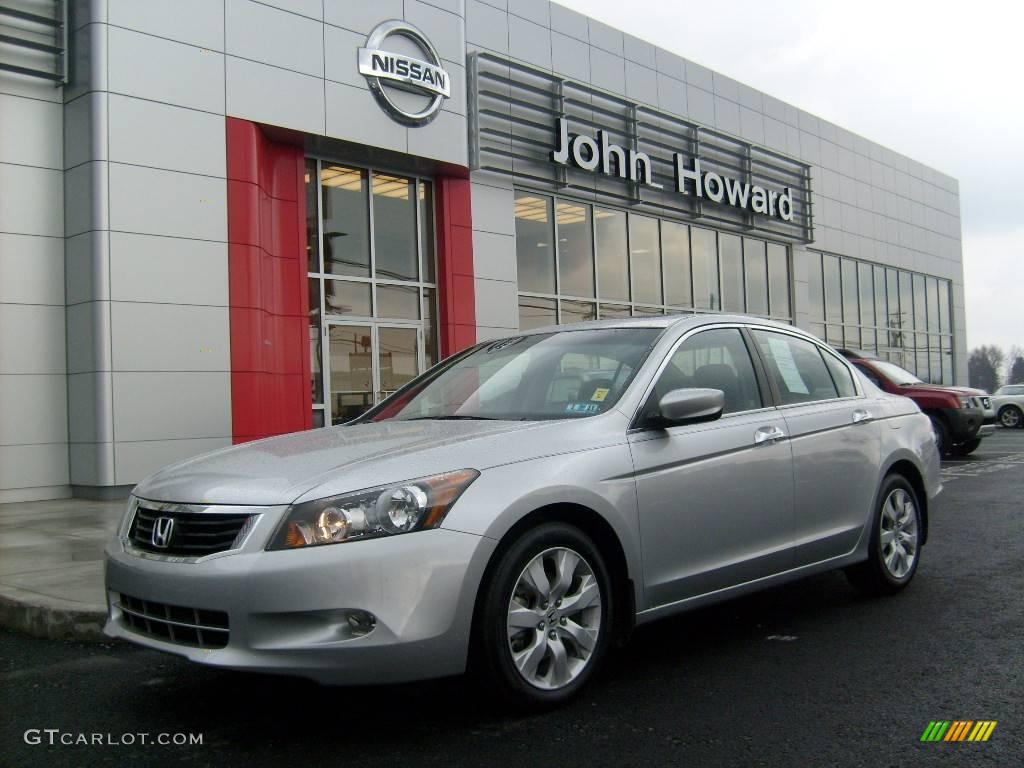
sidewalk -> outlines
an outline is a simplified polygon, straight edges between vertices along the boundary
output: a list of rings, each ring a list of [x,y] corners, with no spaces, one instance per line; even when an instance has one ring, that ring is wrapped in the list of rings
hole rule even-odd
[[[0,504],[0,625],[20,630],[36,636],[58,639],[103,640],[102,629],[107,614],[103,585],[102,548],[119,523],[127,501],[102,502],[74,499]]]

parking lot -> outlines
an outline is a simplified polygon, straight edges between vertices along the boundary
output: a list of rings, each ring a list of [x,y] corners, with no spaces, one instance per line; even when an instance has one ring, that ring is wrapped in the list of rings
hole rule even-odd
[[[515,715],[498,710],[462,679],[386,688],[327,688],[303,681],[217,671],[126,645],[87,645],[41,640],[5,631],[0,635],[0,706],[4,765],[53,767],[102,764],[255,766],[321,764],[426,766],[583,765],[786,765],[1020,765],[1023,759],[1024,561],[1024,430],[998,430],[973,456],[944,464],[945,491],[932,515],[930,536],[915,583],[902,595],[882,600],[863,598],[836,572],[643,627],[580,701],[543,717]],[[55,729],[68,734],[102,734],[106,740],[125,741],[124,734],[202,734],[201,746],[126,745],[74,744],[26,744],[27,729]],[[986,743],[920,743],[922,733],[933,720],[993,720],[999,723]]]

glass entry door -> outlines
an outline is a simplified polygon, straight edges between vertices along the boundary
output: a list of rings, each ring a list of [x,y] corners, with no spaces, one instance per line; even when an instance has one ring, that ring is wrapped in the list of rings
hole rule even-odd
[[[327,322],[325,330],[328,351],[325,375],[325,388],[329,395],[325,404],[330,424],[339,424],[352,420],[397,390],[425,369],[422,325],[416,324]]]

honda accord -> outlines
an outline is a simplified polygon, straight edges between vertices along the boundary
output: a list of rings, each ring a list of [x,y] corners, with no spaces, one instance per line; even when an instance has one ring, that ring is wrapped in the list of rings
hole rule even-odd
[[[218,667],[298,675],[330,683],[397,682],[473,671],[514,703],[547,707],[572,697],[591,679],[612,646],[626,641],[634,625],[822,571],[843,568],[856,586],[876,594],[895,594],[913,580],[928,533],[929,512],[940,489],[938,455],[929,420],[910,399],[883,393],[824,343],[794,328],[744,316],[693,315],[601,321],[535,330],[477,344],[439,364],[351,423],[226,448],[164,468],[139,483],[106,554],[107,634]]]

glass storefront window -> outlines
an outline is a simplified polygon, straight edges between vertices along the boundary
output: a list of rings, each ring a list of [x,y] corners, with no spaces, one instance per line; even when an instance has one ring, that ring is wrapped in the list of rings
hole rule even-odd
[[[597,263],[599,296],[603,299],[630,301],[626,213],[600,208],[595,208],[595,246]],[[520,283],[519,290],[525,290]]]
[[[432,184],[426,180],[310,159],[306,161],[306,207],[309,242],[323,244],[319,252],[312,247],[309,257],[309,335],[314,425],[337,424],[353,419],[437,361],[434,219]]]
[[[557,305],[555,300],[534,297],[520,296],[519,301],[519,330],[527,330],[557,324]]]
[[[411,287],[377,284],[377,316],[384,318],[392,318],[418,320],[420,316],[420,309],[419,290],[415,287]]]
[[[874,282],[871,265],[863,262],[857,262],[860,312],[859,323],[863,326],[874,326]]]
[[[372,285],[367,282],[353,282],[335,279],[326,279],[324,283],[325,293],[325,305],[326,313],[330,315],[364,317],[373,316],[371,296]]]
[[[516,245],[519,291],[555,294],[555,261],[553,231],[552,200],[548,197],[518,193],[515,199],[515,215]]]
[[[418,189],[419,210],[418,214],[421,255],[421,278],[424,282],[431,283],[435,282],[434,229],[434,211],[431,186],[428,182],[419,181]]]
[[[691,227],[691,256],[693,280],[694,305],[696,309],[717,310],[721,308],[720,300],[717,249],[717,237],[714,231],[696,227]]]
[[[785,246],[775,243],[768,243],[767,250],[769,277],[769,292],[771,315],[776,318],[788,320],[791,316],[791,306],[788,250]]]
[[[632,283],[632,297],[634,301],[650,304],[662,304],[662,271],[658,220],[650,217],[629,215],[629,226],[630,259]]]
[[[842,323],[842,295],[838,257],[825,254],[823,258],[823,272],[826,313],[826,319],[828,323]]]
[[[370,277],[370,263],[369,210],[367,176],[367,170],[331,165],[322,167],[320,175],[322,190],[322,246],[325,271],[336,275],[356,277]]]
[[[515,193],[516,249],[519,269],[520,329],[552,324],[582,321],[593,317],[606,318],[661,315],[691,310],[722,311],[722,291],[727,293],[726,311],[745,312],[786,321],[791,319],[789,248],[785,245],[680,223],[524,190]],[[546,254],[552,242],[554,246],[553,259]]]
[[[746,294],[746,311],[752,314],[765,315],[769,314],[768,297],[768,278],[766,248],[766,242],[750,238],[743,238],[743,249],[744,271]]]
[[[373,226],[375,253],[375,276],[379,279],[404,280],[418,280],[418,236],[416,222],[416,211],[415,180],[384,174],[375,173],[373,177]]]
[[[722,301],[722,309],[727,312],[744,312],[744,300],[743,295],[744,289],[742,251],[742,242],[740,236],[721,233],[719,237],[719,252],[720,278]]]
[[[857,270],[856,262],[843,258],[841,263],[842,298],[843,304],[843,322],[847,324],[855,324],[859,323],[858,303]]]
[[[318,220],[318,184],[314,182],[317,178],[317,161],[308,158],[305,162],[304,180],[305,184],[306,226],[307,272],[320,272]]]
[[[673,222],[661,221],[661,237],[663,268],[663,283],[666,304],[678,307],[692,307],[692,296],[690,278],[690,254],[689,227]]]
[[[595,297],[594,272],[593,233],[590,207],[586,205],[558,202],[556,209],[556,220],[558,244],[559,292],[565,296]]]
[[[856,347],[897,363],[925,380],[934,383],[952,383],[953,366],[949,322],[949,281],[893,268],[887,268],[861,261],[811,252],[809,273],[812,331],[819,333],[823,326],[816,319],[822,311],[829,320],[843,319],[843,325],[831,324],[824,328],[827,341],[836,346]],[[818,307],[817,272],[818,257],[822,259],[824,309]]]
[[[584,302],[565,300],[561,300],[561,324],[580,322],[597,319],[596,306],[593,302]]]
[[[825,304],[823,290],[822,255],[811,251],[808,255],[808,269],[809,313],[813,321],[823,322],[825,318]]]
[[[625,318],[631,316],[631,311],[628,305],[609,304],[601,303],[599,309],[601,319],[616,318]]]

